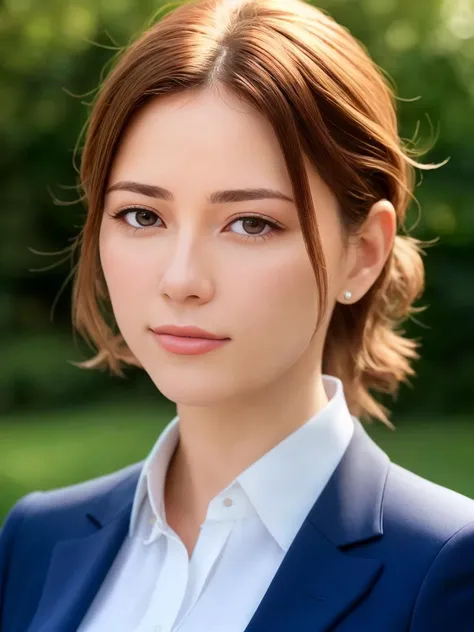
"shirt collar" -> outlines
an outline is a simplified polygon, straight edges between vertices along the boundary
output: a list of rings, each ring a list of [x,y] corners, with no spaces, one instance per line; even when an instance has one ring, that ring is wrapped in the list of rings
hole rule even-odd
[[[287,551],[303,521],[336,468],[352,437],[354,424],[345,399],[342,381],[337,377],[322,375],[323,383],[329,401],[326,405],[296,430],[241,473],[227,489],[238,482],[267,529],[283,550]],[[167,468],[179,439],[179,417],[175,416],[162,432],[144,463],[136,489],[130,522],[129,535],[133,535],[136,529],[140,507],[147,496],[158,522],[164,522],[163,492]],[[153,494],[149,493],[149,476],[151,469],[159,506],[154,505]]]
[[[331,376],[323,375],[323,383],[329,400],[327,405],[243,472],[237,478],[266,527],[284,551],[287,551],[302,523],[332,475],[350,442],[354,431],[354,423],[346,402],[341,379]]]
[[[152,450],[144,462],[140,475],[135,494],[131,514],[129,532],[130,538],[136,532],[140,509],[145,497],[147,496],[154,514],[162,522],[165,516],[164,509],[163,495],[166,472],[170,461],[179,439],[179,417],[176,415],[168,424],[159,436]],[[155,506],[153,496],[149,491],[149,486],[150,470],[153,470],[154,478],[158,492],[159,506]]]

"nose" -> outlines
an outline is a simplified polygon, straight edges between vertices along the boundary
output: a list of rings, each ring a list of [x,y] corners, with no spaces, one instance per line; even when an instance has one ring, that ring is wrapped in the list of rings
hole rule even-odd
[[[184,239],[172,249],[163,259],[163,269],[159,286],[160,293],[177,302],[183,302],[191,298],[195,302],[206,302],[212,299],[214,285],[210,275],[210,270],[212,263],[206,253],[205,244],[198,244],[196,240],[192,241],[188,239],[185,243]]]

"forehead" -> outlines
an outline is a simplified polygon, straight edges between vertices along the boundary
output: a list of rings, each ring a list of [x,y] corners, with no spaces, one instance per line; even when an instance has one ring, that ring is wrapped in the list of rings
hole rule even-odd
[[[210,184],[213,179],[219,180],[219,187],[240,185],[251,186],[286,186],[291,193],[291,184],[277,138],[268,120],[249,105],[230,92],[221,87],[201,91],[188,91],[178,94],[156,97],[134,116],[126,130],[113,166],[111,179],[144,179],[151,182],[165,178],[173,179],[178,175],[182,184],[183,174],[191,180]]]
[[[172,191],[177,201],[184,204],[207,199],[211,192],[224,189],[253,188],[277,189],[290,197],[294,197],[291,181],[277,137],[269,121],[248,103],[222,86],[218,85],[204,90],[190,90],[154,98],[135,114],[125,130],[111,169],[108,185],[125,180],[161,186]],[[338,208],[335,198],[306,156],[304,160],[315,211]]]

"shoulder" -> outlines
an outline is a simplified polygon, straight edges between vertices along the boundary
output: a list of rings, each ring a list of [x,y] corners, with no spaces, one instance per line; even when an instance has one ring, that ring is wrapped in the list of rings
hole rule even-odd
[[[383,494],[382,515],[383,532],[386,545],[392,547],[392,553],[398,555],[403,552],[406,563],[412,565],[416,564],[426,569],[445,545],[459,534],[470,539],[474,533],[474,500],[452,490],[428,480],[394,463],[390,463]],[[474,539],[470,544],[474,550]]]
[[[54,510],[56,507],[68,509],[85,506],[90,502],[95,501],[98,497],[106,495],[118,486],[128,481],[137,479],[142,466],[144,462],[139,462],[127,466],[116,471],[72,485],[41,492],[41,497],[36,500],[44,511]]]
[[[378,545],[381,556],[396,575],[403,577],[406,586],[413,584],[415,595],[412,609],[410,632],[443,632],[452,628],[453,618],[465,621],[456,628],[461,632],[471,630],[474,613],[474,500],[447,488],[429,481],[398,465],[391,463],[386,481],[383,504],[383,536]]]
[[[383,510],[384,516],[384,523],[393,527],[402,525],[406,535],[421,536],[427,541],[435,545],[443,543],[457,531],[467,525],[474,522],[474,500],[457,492],[428,480],[394,463],[390,463],[384,494]]]
[[[139,462],[125,467],[117,471],[72,485],[45,491],[34,491],[21,498],[12,508],[6,518],[0,533],[0,543],[3,547],[11,538],[14,533],[16,539],[19,534],[29,530],[37,532],[56,532],[57,537],[61,536],[61,531],[69,530],[66,534],[73,538],[75,533],[70,533],[75,517],[84,516],[90,507],[110,497],[111,493],[116,489],[129,487],[131,492],[138,479],[143,462]],[[77,527],[80,528],[80,520]]]

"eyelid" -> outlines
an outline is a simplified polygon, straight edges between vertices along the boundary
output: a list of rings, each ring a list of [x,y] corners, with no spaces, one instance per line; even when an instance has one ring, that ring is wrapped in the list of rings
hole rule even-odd
[[[112,217],[122,214],[136,210],[146,210],[159,215],[159,213],[156,208],[150,207],[143,204],[130,204],[113,211],[109,213]]]

